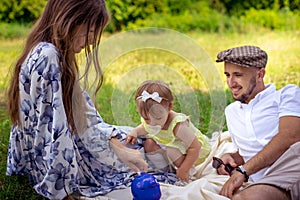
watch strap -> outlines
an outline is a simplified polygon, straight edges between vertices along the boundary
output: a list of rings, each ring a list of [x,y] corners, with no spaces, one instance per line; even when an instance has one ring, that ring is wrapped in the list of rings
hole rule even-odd
[[[249,178],[249,177],[244,167],[242,166],[244,165],[241,165],[237,167],[236,170],[237,171],[243,174],[245,179],[244,182],[248,182]]]

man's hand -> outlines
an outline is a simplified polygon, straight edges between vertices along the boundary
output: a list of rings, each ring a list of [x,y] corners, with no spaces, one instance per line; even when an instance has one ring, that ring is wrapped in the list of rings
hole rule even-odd
[[[232,198],[233,194],[242,186],[245,179],[244,175],[242,173],[235,171],[234,171],[230,178],[229,178],[223,186],[220,192],[220,195],[227,196],[225,197]]]
[[[225,153],[227,154],[223,154],[221,158],[221,160],[222,160],[224,164],[230,164],[233,168],[234,166],[234,168],[238,166],[238,165],[234,159],[233,154],[231,153]],[[217,169],[218,174],[225,175],[231,175],[225,170],[225,166],[223,165],[222,165]]]

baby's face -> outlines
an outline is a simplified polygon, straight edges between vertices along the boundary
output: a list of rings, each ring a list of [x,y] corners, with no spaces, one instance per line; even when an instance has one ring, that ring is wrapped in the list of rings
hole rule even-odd
[[[148,124],[152,126],[161,126],[162,129],[167,121],[169,113],[169,109],[168,109],[164,107],[160,104],[156,104],[152,106],[148,114],[148,119],[144,121]]]

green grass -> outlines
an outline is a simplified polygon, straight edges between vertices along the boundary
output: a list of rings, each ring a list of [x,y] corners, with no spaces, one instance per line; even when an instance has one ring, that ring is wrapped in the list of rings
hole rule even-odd
[[[223,111],[223,103],[227,104],[232,101],[227,90],[223,91],[209,91],[207,85],[199,73],[192,68],[190,64],[180,57],[168,52],[156,50],[143,50],[141,51],[134,51],[120,57],[110,64],[105,73],[105,81],[97,97],[97,106],[100,113],[103,118],[107,123],[123,125],[136,125],[139,121],[139,117],[136,112],[136,108],[133,99],[134,93],[137,86],[143,79],[156,77],[155,78],[165,79],[170,83],[176,97],[174,109],[178,111],[187,111],[186,114],[191,115],[192,120],[203,133],[210,134],[210,130],[220,129],[225,130]],[[218,52],[225,49],[240,45],[256,45],[267,51],[269,55],[269,61],[267,67],[266,83],[271,82],[275,83],[278,89],[288,83],[292,83],[299,86],[300,68],[300,31],[295,31],[275,32],[261,29],[259,30],[252,30],[243,34],[227,34],[205,33],[193,32],[186,34],[201,46],[214,61]],[[0,39],[0,149],[0,199],[41,199],[29,185],[27,179],[23,177],[5,177],[7,150],[9,135],[10,123],[7,115],[5,111],[6,102],[4,93],[9,81],[9,68],[16,60],[24,44],[24,37],[13,39]],[[222,74],[223,64],[214,64],[221,78],[221,82],[225,87],[225,78]],[[156,66],[148,63],[157,63],[165,65],[164,71],[154,70]],[[213,96],[218,97],[220,94],[221,98],[220,105],[218,101],[212,101]],[[174,77],[165,76],[169,70]],[[141,66],[150,69],[145,71],[139,69]],[[185,82],[177,79],[179,77],[185,77]],[[212,106],[215,106],[216,112],[212,114]],[[124,101],[119,101],[119,97],[123,97]],[[111,36],[106,35],[106,40]],[[188,89],[183,87],[188,84]]]

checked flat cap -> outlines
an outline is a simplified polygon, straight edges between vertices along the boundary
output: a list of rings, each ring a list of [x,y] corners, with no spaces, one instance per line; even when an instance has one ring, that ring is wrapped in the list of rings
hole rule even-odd
[[[221,52],[217,55],[217,59],[216,62],[223,62],[223,61],[245,67],[252,67],[265,68],[266,66],[268,57],[266,52],[255,46],[239,46],[241,47],[237,47],[225,50]]]

